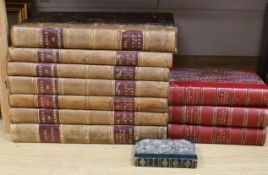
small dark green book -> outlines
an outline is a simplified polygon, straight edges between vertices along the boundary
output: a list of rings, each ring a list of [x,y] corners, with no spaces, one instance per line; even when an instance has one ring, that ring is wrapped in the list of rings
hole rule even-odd
[[[136,143],[135,148],[135,165],[137,166],[152,167],[163,167],[186,168],[196,168],[197,164],[197,157],[194,143],[191,142],[186,140],[182,140],[160,139],[145,139]]]

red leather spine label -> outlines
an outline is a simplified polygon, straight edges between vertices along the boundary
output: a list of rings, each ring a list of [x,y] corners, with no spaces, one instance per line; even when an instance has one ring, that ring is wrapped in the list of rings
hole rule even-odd
[[[124,32],[123,30],[121,37],[122,35],[121,45],[122,43],[122,50],[137,50],[135,51],[142,50],[143,48],[143,32],[138,30],[125,30]]]
[[[115,125],[114,128],[114,143],[117,144],[130,144],[134,143],[134,126],[126,125]]]
[[[266,130],[264,129],[252,128],[253,129],[247,128],[225,127],[204,126],[192,125],[174,125],[170,124],[168,127],[168,137],[174,139],[186,139],[199,143],[205,143],[228,144],[234,144],[257,145],[263,145],[265,141],[266,135]]]
[[[120,80],[116,80],[115,83],[115,95],[118,96],[135,96],[135,81]]]
[[[57,28],[43,28],[42,32],[43,46],[46,48],[63,48],[64,44],[63,39],[63,29]]]
[[[121,66],[138,66],[138,52],[134,51],[119,51],[117,52],[116,53],[116,65]]]
[[[39,127],[39,131],[40,141],[43,143],[58,143],[62,142],[60,140],[60,125],[58,124],[40,124]]]
[[[115,120],[114,124],[117,125],[135,125],[135,112],[118,111],[117,111],[115,111],[114,114],[114,122]]]
[[[54,64],[46,64],[42,63],[40,64],[36,64],[36,72],[38,77],[55,77],[57,76],[57,72],[56,65]]]
[[[38,110],[39,114],[40,123],[45,124],[58,124],[60,123],[59,116],[59,110],[57,109],[42,109],[42,108]]]
[[[119,80],[135,80],[135,72],[136,68],[132,66],[115,66],[114,69],[114,79]]]
[[[53,49],[38,49],[37,53],[38,59],[39,62],[50,63],[59,63],[59,50]]]
[[[38,107],[43,108],[58,108],[59,106],[58,100],[58,96],[48,95],[38,95],[37,97]]]
[[[42,78],[38,77],[37,79],[38,93],[39,94],[45,94],[49,95],[51,94],[55,94],[59,93],[57,91],[57,79],[55,78]]]
[[[114,110],[119,111],[135,111],[135,98],[129,97],[115,97],[113,98],[114,102]]]
[[[261,107],[268,106],[268,90],[257,89],[227,88],[205,87],[197,87],[171,86],[169,90],[169,105],[195,105],[230,106],[247,106],[254,107],[259,106]]]

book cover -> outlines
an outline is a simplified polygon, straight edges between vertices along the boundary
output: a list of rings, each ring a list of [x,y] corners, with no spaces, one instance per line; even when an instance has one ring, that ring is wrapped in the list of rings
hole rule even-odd
[[[163,167],[184,168],[196,168],[197,164],[197,157],[194,143],[191,142],[186,140],[156,139],[144,139],[140,141],[138,141],[135,145],[135,165],[138,166],[149,167],[147,166],[156,167]]]
[[[209,126],[193,125],[189,125],[169,124],[168,127],[168,138],[175,139],[186,139],[196,143],[200,143],[223,144],[229,144],[250,145],[264,145],[266,137],[266,129],[262,128],[251,128],[231,127]]]
[[[14,142],[22,142],[45,143],[65,143],[104,144],[132,144],[139,140],[147,138],[156,139],[166,139],[166,127],[154,126],[142,126],[120,125],[81,125],[47,124],[11,124],[11,137]]]
[[[135,80],[156,81],[163,81],[167,82],[169,79],[169,68],[144,67],[124,66],[115,66],[93,65],[71,64],[62,64],[40,63],[36,63],[14,62],[9,62],[7,66],[7,71],[8,75],[13,76],[18,76],[41,77],[48,77],[71,78],[75,78],[98,79],[105,79],[128,80]]]
[[[121,111],[110,111],[88,110],[80,110],[62,109],[30,108],[11,108],[9,112],[9,116],[12,123],[34,123],[39,124],[37,123],[46,124],[76,124],[99,125],[130,125],[151,126],[166,126],[168,122],[168,113],[143,112]]]
[[[237,107],[217,106],[169,106],[169,123],[174,124],[195,124],[199,125],[222,126],[246,127],[252,127],[263,128],[268,126],[268,108],[241,107]]]
[[[243,106],[256,107],[264,107],[268,106],[268,87],[260,78],[254,71],[246,71],[223,69],[213,69],[191,68],[180,68],[176,69],[171,69],[170,76],[169,100],[169,104],[174,106],[181,105],[201,105],[224,106],[238,106],[245,107]]]
[[[58,49],[36,48],[20,48],[11,47],[9,50],[8,57],[10,62],[22,62],[45,63],[59,63],[76,64],[99,65],[129,66],[146,67],[165,67],[167,68],[172,67],[173,54],[168,52],[151,52],[129,51],[102,50],[71,49]]]
[[[159,13],[109,12],[48,12],[46,13],[41,13],[34,17],[29,19],[22,23],[12,27],[11,35],[13,47],[52,48],[76,48],[85,49],[126,50],[134,50],[138,51],[142,50],[151,51],[159,51],[176,52],[176,44],[177,30],[172,13]]]

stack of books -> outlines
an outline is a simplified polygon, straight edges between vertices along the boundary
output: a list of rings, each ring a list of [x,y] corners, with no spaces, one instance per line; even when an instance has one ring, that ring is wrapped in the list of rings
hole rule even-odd
[[[10,91],[10,111],[12,140],[16,142],[45,142],[68,143],[103,143],[130,144],[144,138],[155,139],[167,138],[168,109],[169,69],[172,65],[172,53],[176,51],[176,43],[177,31],[172,14],[166,13],[52,13],[42,13],[35,17],[13,27],[11,33],[13,47],[9,48],[8,79],[8,87]]]
[[[179,68],[171,70],[169,98],[169,116],[168,137],[176,139],[184,138],[194,142],[203,143],[234,144],[261,145],[265,144],[266,132],[266,128],[268,124],[268,87],[258,76],[254,71],[245,71],[222,69],[201,69]]]

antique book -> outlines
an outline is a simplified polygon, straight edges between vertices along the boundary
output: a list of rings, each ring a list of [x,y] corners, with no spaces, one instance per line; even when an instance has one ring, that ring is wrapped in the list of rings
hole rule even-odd
[[[9,102],[11,107],[26,108],[39,108],[68,109],[95,110],[118,111],[129,111],[152,112],[168,112],[168,104],[166,98],[157,98],[135,97],[125,97],[117,96],[113,97],[107,96],[67,96],[47,95],[15,94],[9,96]]]
[[[29,77],[9,76],[8,81],[8,88],[11,94],[35,94],[58,95],[68,95],[103,96],[120,96],[153,97],[160,97],[165,98],[168,96],[169,82],[147,81],[141,81],[119,80],[113,80],[91,79],[62,78],[33,77]]]
[[[7,69],[8,75],[13,76],[48,77],[74,78],[100,79],[105,79],[128,80],[133,80],[166,81],[166,83],[169,79],[169,68],[144,67],[124,66],[115,66],[93,65],[69,64],[31,63],[13,62],[8,62]]]
[[[156,139],[144,139],[140,141],[138,141],[135,145],[135,164],[136,166],[157,167],[163,167],[184,168],[196,168],[197,164],[197,157],[194,143],[191,142],[186,140]]]
[[[172,139],[186,139],[197,143],[201,143],[224,144],[230,144],[253,145],[264,145],[266,137],[266,129],[262,128],[252,128],[230,127],[209,126],[193,125],[185,125],[173,124],[169,124],[168,127],[168,137]]]
[[[42,108],[38,109],[32,108],[11,108],[9,112],[9,116],[12,123],[30,123],[53,124],[78,124],[101,125],[130,125],[153,126],[166,126],[168,122],[168,113],[139,112],[123,111],[109,111],[87,110],[82,110],[60,109],[50,109]]]
[[[255,72],[251,71],[244,71],[224,69],[181,68],[176,69],[172,69],[170,73],[169,104],[174,106],[187,105],[201,105],[224,106],[238,106],[242,107],[246,106],[251,107],[268,107],[268,87],[260,78]]]
[[[35,48],[18,48],[11,47],[9,50],[8,57],[10,62],[22,62],[45,63],[60,63],[77,64],[100,65],[128,66],[147,67],[165,67],[167,68],[172,67],[173,54],[168,52],[149,52],[127,51],[118,51],[104,50],[100,50],[62,49],[57,49]]]
[[[11,36],[13,46],[18,47],[43,48],[69,48],[90,49],[121,50],[133,50],[138,51],[142,50],[149,51],[159,51],[176,52],[177,37],[177,28],[171,13],[128,13],[112,12],[108,13],[102,12],[90,12],[86,13],[76,12],[49,12],[45,13],[41,13],[34,17],[27,20],[22,23],[12,27]]]
[[[139,140],[147,138],[158,139],[166,139],[166,127],[152,126],[142,126],[120,125],[75,125],[53,124],[11,124],[11,137],[14,142],[26,142],[49,143],[68,143],[101,144],[132,144]]]
[[[214,106],[169,106],[169,123],[176,124],[194,124],[201,125],[224,126],[247,127],[257,127],[259,128],[268,126],[268,108],[240,107],[236,107]]]

